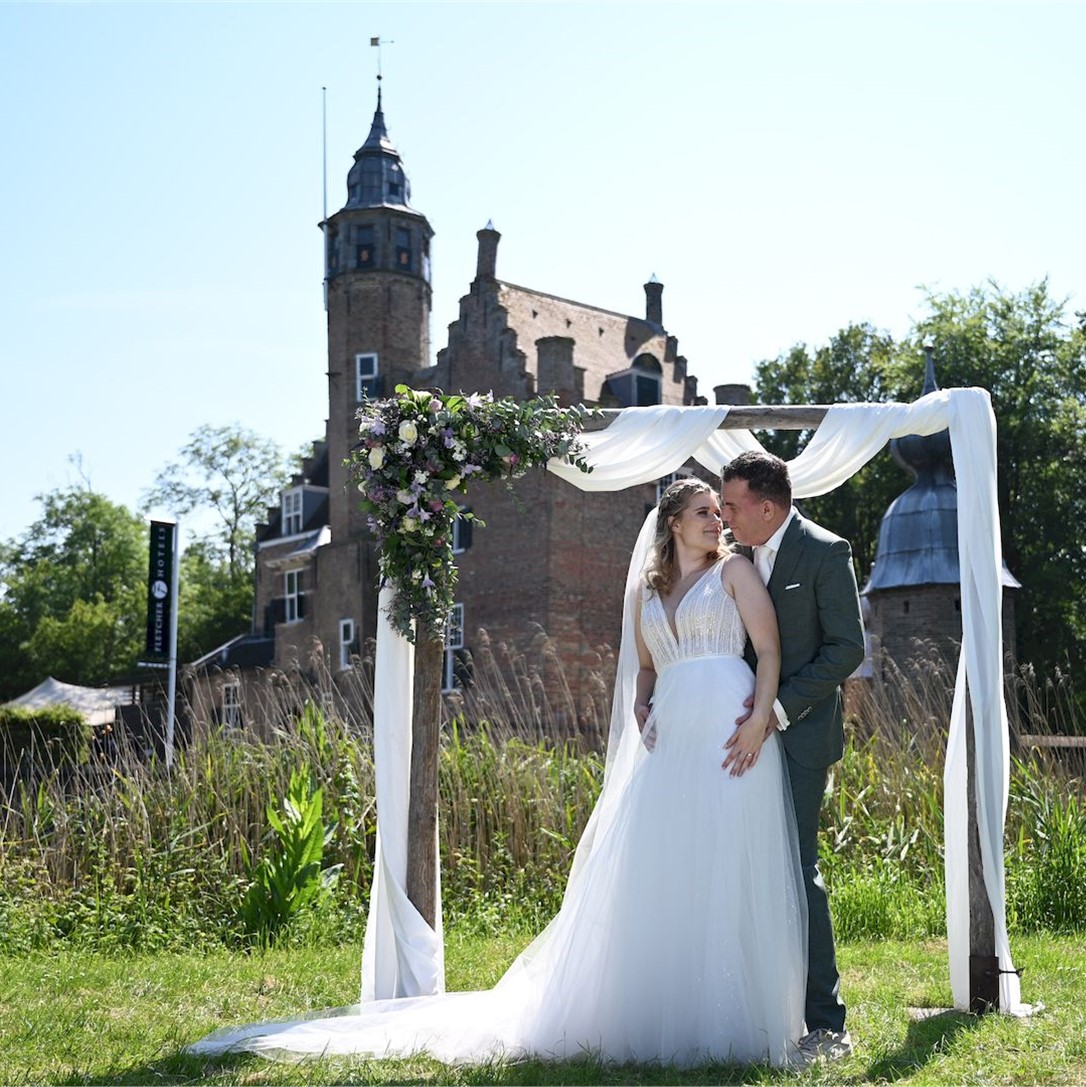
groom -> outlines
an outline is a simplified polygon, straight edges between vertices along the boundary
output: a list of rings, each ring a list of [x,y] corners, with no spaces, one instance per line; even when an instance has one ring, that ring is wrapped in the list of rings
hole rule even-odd
[[[818,865],[819,814],[830,768],[843,754],[843,710],[840,684],[864,659],[864,636],[849,543],[801,516],[792,505],[791,484],[785,462],[762,451],[742,453],[722,470],[722,516],[736,543],[753,548],[753,561],[767,586],[778,615],[782,655],[780,685],[774,711],[786,758],[798,829],[800,856],[808,903],[809,930],[806,1014],[807,1034],[799,1044],[805,1061],[850,1056],[853,1044],[845,1025],[845,1006],[839,996],[840,985],[828,899]],[[754,655],[748,641],[747,656],[753,667]]]

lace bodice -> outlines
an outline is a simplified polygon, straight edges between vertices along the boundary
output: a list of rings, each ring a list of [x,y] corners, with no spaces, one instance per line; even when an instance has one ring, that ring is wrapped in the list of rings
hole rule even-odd
[[[710,656],[742,656],[746,640],[746,632],[734,601],[724,588],[721,579],[722,558],[701,576],[681,600],[675,614],[676,637],[669,624],[660,597],[646,587],[642,595],[641,631],[658,673],[666,666],[680,660]]]

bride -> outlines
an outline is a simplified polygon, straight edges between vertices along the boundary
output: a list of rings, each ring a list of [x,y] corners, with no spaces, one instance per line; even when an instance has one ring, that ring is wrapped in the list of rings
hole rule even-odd
[[[196,1054],[243,1051],[283,1056],[349,1054],[394,1057],[423,1052],[447,1063],[526,1058],[567,1059],[590,1053],[606,1060],[691,1064],[715,1061],[788,1065],[803,1031],[807,924],[795,829],[778,737],[766,731],[778,681],[779,639],[772,603],[751,562],[722,546],[720,504],[708,484],[683,478],[670,486],[643,531],[631,569],[605,786],[579,845],[560,912],[491,990],[380,1001],[317,1013],[309,1018],[223,1029],[189,1047]],[[748,634],[759,657],[756,677],[741,657]],[[737,730],[735,721],[748,715],[743,701],[753,693],[753,712]]]

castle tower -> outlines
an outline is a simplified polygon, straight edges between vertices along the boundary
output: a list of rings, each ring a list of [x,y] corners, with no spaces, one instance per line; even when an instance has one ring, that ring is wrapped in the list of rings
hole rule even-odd
[[[955,660],[962,634],[956,485],[948,430],[925,436],[909,435],[890,441],[890,452],[896,463],[914,477],[914,483],[889,506],[881,523],[875,561],[863,593],[870,610],[867,624],[873,647],[873,674],[876,679],[889,679],[890,662],[907,675],[930,659],[930,648],[947,662]],[[1006,659],[1014,660],[1014,591],[1021,586],[1004,564],[1002,572],[1003,594],[1003,636]],[[937,390],[933,359],[933,344],[925,343],[926,367],[922,396]]]
[[[343,463],[357,439],[356,411],[364,398],[388,395],[396,382],[430,366],[430,240],[434,234],[425,216],[410,206],[410,187],[400,156],[387,133],[380,90],[369,135],[357,152],[347,178],[348,197],[344,206],[321,224],[325,234],[325,271],[328,347],[328,427],[330,526],[334,543],[364,531],[355,496],[346,492],[347,475]]]

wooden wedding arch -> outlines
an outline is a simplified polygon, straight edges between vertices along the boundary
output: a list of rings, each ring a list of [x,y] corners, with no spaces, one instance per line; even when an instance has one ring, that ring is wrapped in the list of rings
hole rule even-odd
[[[742,449],[759,447],[751,429],[814,429],[813,439],[790,466],[796,498],[826,493],[854,474],[893,438],[949,430],[957,480],[963,635],[944,773],[949,966],[956,1007],[1023,1014],[1018,976],[1011,959],[1006,930],[1002,837],[1007,804],[1009,752],[1003,688],[1000,575],[1002,560],[995,486],[995,421],[988,392],[982,389],[938,390],[911,404],[626,408],[611,414],[604,429],[585,432],[593,473],[587,476],[551,461],[549,470],[585,490],[615,490],[660,478],[693,457],[715,472]],[[438,767],[442,638],[420,636],[413,647],[383,619],[391,590],[384,589],[376,652],[374,732],[378,819],[377,859],[363,957],[362,1000],[424,994],[442,989],[444,972],[437,856]]]

